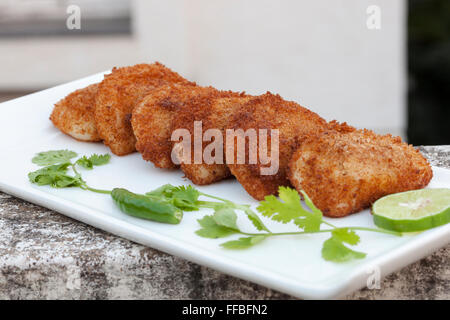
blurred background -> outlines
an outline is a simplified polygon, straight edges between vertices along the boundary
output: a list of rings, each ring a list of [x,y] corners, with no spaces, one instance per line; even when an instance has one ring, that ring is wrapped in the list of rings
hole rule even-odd
[[[0,0],[0,102],[67,82],[119,66],[158,60],[187,78],[200,84],[257,94],[269,91],[277,93],[290,100],[294,100],[320,114],[328,120],[335,119],[379,132],[399,135],[415,145],[450,144],[450,130],[446,127],[450,117],[450,105],[448,97],[450,78],[450,0],[279,0],[76,0]]]

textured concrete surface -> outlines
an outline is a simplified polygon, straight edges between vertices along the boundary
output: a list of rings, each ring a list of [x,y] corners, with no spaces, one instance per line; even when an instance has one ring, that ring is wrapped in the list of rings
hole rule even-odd
[[[290,299],[291,297],[260,286],[212,270],[184,260],[120,238],[86,225],[44,208],[29,203],[0,192],[0,299]],[[450,299],[450,244],[424,259],[390,275],[381,281],[380,289],[363,289],[348,296],[349,299]],[[421,148],[434,165],[450,168],[450,146]]]

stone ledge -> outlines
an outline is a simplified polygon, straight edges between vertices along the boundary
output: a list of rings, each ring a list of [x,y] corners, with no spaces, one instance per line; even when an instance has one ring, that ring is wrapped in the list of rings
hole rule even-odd
[[[0,192],[0,299],[291,299],[292,297],[255,284],[232,277],[210,269],[112,235],[54,212]],[[348,296],[349,299],[450,299],[450,244],[446,247],[384,279],[379,290],[363,289]],[[450,146],[420,148],[433,164],[450,168]]]

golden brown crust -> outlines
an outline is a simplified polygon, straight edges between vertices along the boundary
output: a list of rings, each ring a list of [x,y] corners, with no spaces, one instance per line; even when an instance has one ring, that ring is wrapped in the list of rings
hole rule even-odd
[[[169,83],[191,83],[176,73],[157,62],[152,64],[140,64],[128,67],[118,68],[114,68],[111,74],[106,75],[104,79],[100,84],[96,100],[95,117],[98,132],[105,144],[109,146],[112,152],[117,155],[125,155],[135,151],[135,146],[136,140],[134,136],[130,121],[133,108],[138,102],[142,98],[156,88]]]
[[[335,120],[331,120],[333,121],[328,122],[328,130],[326,131],[335,131],[341,133],[346,133],[353,132],[357,130],[356,128],[347,124],[346,122],[342,123],[339,122]]]
[[[250,100],[243,106],[241,111],[236,113],[230,123],[230,128],[247,130],[248,129],[255,129],[258,133],[258,129],[279,129],[279,160],[278,164],[279,168],[277,173],[273,175],[261,175],[260,169],[264,166],[259,162],[256,164],[248,164],[248,146],[246,149],[246,164],[237,164],[234,158],[234,164],[227,163],[231,172],[254,199],[261,200],[267,195],[276,194],[279,186],[290,186],[286,173],[289,161],[298,144],[311,135],[317,135],[327,129],[327,122],[315,113],[305,108],[294,102],[282,99],[279,95],[275,95],[268,92],[265,94],[254,98]],[[234,151],[235,157],[237,157],[237,149],[235,146],[236,141],[232,144],[226,144],[227,153]],[[270,133],[268,133],[268,141],[269,153],[271,144]]]
[[[224,137],[224,129],[228,127],[230,117],[239,110],[242,106],[249,98],[245,93],[237,93],[229,91],[220,91],[216,90],[207,94],[199,95],[190,100],[186,106],[180,110],[175,119],[173,129],[187,129],[192,137],[191,152],[191,159],[181,159],[181,168],[186,176],[194,183],[200,185],[206,185],[232,176],[223,158],[223,163],[214,163],[210,164],[204,163],[194,164],[194,121],[202,121],[202,132],[204,133],[209,129],[219,129]],[[201,150],[203,152],[205,147],[212,142],[203,142]]]
[[[176,168],[177,166],[172,162],[171,157],[172,143],[171,136],[175,119],[182,108],[190,108],[191,100],[197,96],[214,94],[218,91],[211,87],[201,87],[189,85],[177,84],[173,84],[163,86],[152,91],[152,93],[144,97],[134,109],[132,116],[132,127],[137,140],[136,148],[141,154],[144,160],[151,161],[159,168]]]
[[[295,153],[290,161],[289,178],[297,190],[303,190],[307,193],[314,203],[326,216],[335,217],[342,217],[369,207],[373,202],[385,195],[410,190],[424,188],[432,178],[432,170],[426,159],[412,146],[402,142],[400,138],[389,135],[378,135],[368,130],[352,130],[348,132],[330,131],[318,137],[313,137],[304,141]]]
[[[97,131],[94,117],[95,99],[98,89],[98,84],[93,84],[85,88],[74,91],[63,99],[56,103],[50,118],[54,125],[64,133],[78,140],[90,142],[102,141]]]

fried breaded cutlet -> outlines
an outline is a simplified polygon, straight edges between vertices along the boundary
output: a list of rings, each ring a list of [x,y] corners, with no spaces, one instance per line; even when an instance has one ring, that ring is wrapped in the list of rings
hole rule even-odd
[[[412,146],[401,141],[400,137],[393,137],[389,135],[378,135],[371,131],[364,129],[345,133],[333,131],[325,133],[318,137],[308,139],[302,143],[290,161],[289,170],[289,176],[290,180],[297,190],[304,190],[315,204],[326,216],[335,217],[342,217],[369,207],[374,201],[388,194],[423,188],[428,184],[432,177],[432,170],[426,159]]]
[[[177,115],[174,122],[174,129],[187,129],[191,137],[191,146],[190,157],[185,155],[178,152],[178,159],[181,163],[180,166],[185,175],[195,184],[200,185],[205,185],[228,178],[231,174],[226,164],[225,153],[225,129],[229,128],[229,123],[234,114],[240,111],[245,103],[252,98],[244,93],[237,93],[229,91],[218,91],[207,95],[200,95],[190,100],[186,107],[182,108]],[[194,129],[195,122],[201,122],[201,132],[205,135],[212,133],[211,137],[200,140],[199,148],[195,149],[194,136]],[[197,149],[199,151],[197,157],[202,162],[197,164],[195,153]],[[214,147],[215,138],[223,141],[217,141],[220,146]],[[182,145],[174,143],[174,147],[180,147]],[[208,158],[203,157],[207,154]]]
[[[273,129],[278,129],[279,135],[279,159],[272,159],[278,168],[277,173],[266,175],[261,175],[261,169],[269,165],[261,163],[261,155],[258,148],[257,163],[252,164],[249,160],[249,143],[246,143],[245,152],[245,164],[237,163],[238,150],[237,139],[232,142],[226,143],[226,152],[234,155],[233,163],[226,162],[232,173],[252,197],[260,201],[267,195],[276,194],[279,186],[290,186],[286,173],[289,161],[298,145],[307,137],[320,134],[328,128],[327,122],[318,115],[294,102],[284,100],[280,96],[268,93],[251,99],[239,111],[235,113],[230,124],[230,128],[247,130],[254,129],[259,133],[259,129],[267,129],[267,150],[270,155],[272,142],[271,133]]]
[[[144,160],[152,161],[156,167],[163,168],[174,168],[179,167],[171,161],[172,142],[171,137],[175,119],[182,108],[189,108],[192,99],[200,95],[204,96],[208,96],[216,94],[217,90],[211,87],[206,87],[192,86],[180,84],[172,84],[163,86],[152,91],[152,93],[144,97],[133,110],[131,123],[137,141],[136,148],[141,154]]]
[[[50,118],[54,125],[64,133],[80,141],[94,142],[101,141],[101,139],[97,131],[94,117],[95,99],[98,89],[98,84],[93,84],[85,88],[74,91],[63,99],[56,103]]]
[[[112,152],[117,155],[125,155],[134,152],[136,140],[130,123],[132,111],[139,100],[156,88],[169,83],[182,83],[194,85],[190,82],[158,62],[152,64],[140,64],[128,67],[114,68],[111,74],[106,75],[104,79],[100,84],[96,99],[95,118],[98,132],[105,144],[109,146]]]

